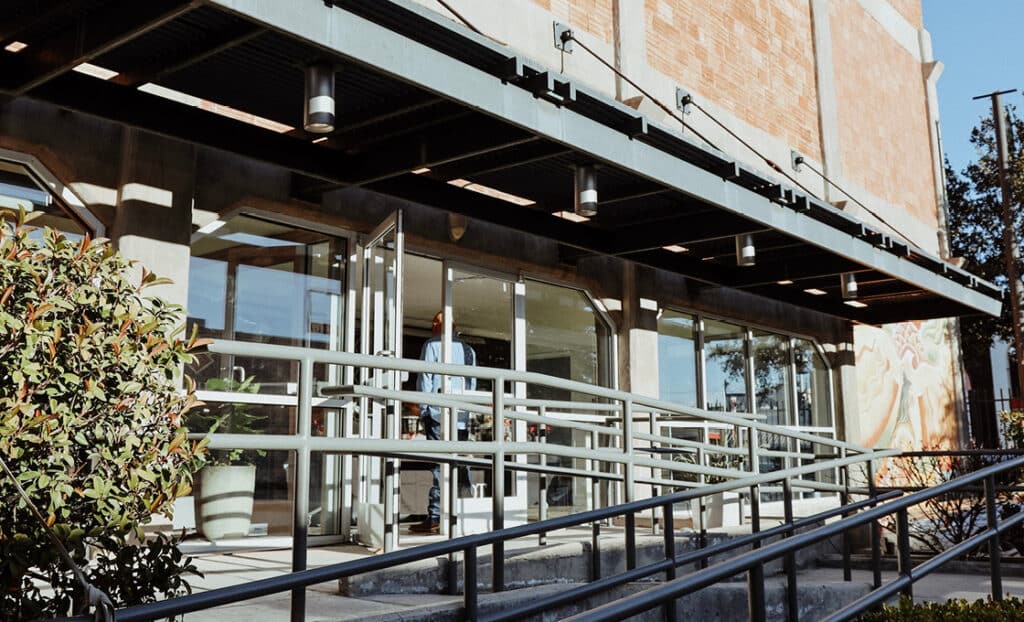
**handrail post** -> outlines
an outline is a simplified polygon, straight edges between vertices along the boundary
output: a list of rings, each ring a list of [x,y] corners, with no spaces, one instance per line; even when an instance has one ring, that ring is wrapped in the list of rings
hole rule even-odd
[[[626,504],[635,500],[635,492],[634,488],[635,480],[632,457],[633,453],[633,422],[632,401],[627,399],[622,400],[623,422],[622,436],[623,442],[624,464],[624,489],[623,500]]]
[[[478,616],[477,565],[477,552],[475,546],[470,546],[464,550],[463,560],[464,566],[463,572],[464,578],[464,597],[465,619],[468,622],[476,622]]]
[[[676,551],[674,535],[673,504],[669,502],[662,506],[662,516],[664,517],[663,532],[665,558],[672,562],[665,571],[665,581],[673,581],[676,577]],[[673,597],[665,602],[663,611],[666,622],[674,622],[677,618],[676,601]]]
[[[843,580],[847,582],[852,581],[851,552],[851,544],[848,530],[842,532],[841,538],[843,573]],[[841,505],[845,506],[849,504],[850,498],[849,470],[848,466],[842,466],[841,471],[844,488],[840,495]],[[846,458],[846,450],[842,447],[840,454],[842,458]],[[842,516],[846,518],[851,515],[849,512],[844,512]]]
[[[307,356],[301,359],[298,394],[297,431],[301,444],[295,453],[295,474],[293,515],[292,572],[305,570],[307,566],[307,555],[309,496],[309,488],[311,453],[309,445],[312,423],[312,401],[314,380],[313,376],[314,368],[313,360]],[[306,597],[305,588],[295,588],[291,594],[291,622],[301,622],[305,621],[305,605]]]
[[[504,450],[500,449],[494,453],[492,463],[492,528],[496,531],[504,528],[504,504],[505,500],[504,483]],[[500,448],[504,443],[504,378],[500,376],[493,380],[492,395],[492,427],[494,440]],[[492,592],[501,592],[504,588],[504,542],[499,540],[492,544]]]
[[[898,556],[898,572],[901,577],[911,578],[912,565],[909,530],[908,512],[906,508],[902,508],[897,511],[897,534]],[[912,582],[908,582],[907,586],[902,589],[901,593],[908,597],[913,597],[913,587]]]
[[[787,588],[786,592],[787,602],[787,619],[791,622],[797,622],[799,615],[798,611],[796,561],[795,553],[791,552],[784,556],[784,565],[787,578]],[[793,526],[794,518],[793,513],[792,496],[793,492],[790,477],[782,480],[783,489],[784,517],[785,522],[790,528],[784,537],[788,538],[796,535]]]
[[[1001,572],[1001,559],[1000,538],[998,528],[999,522],[996,504],[996,488],[994,475],[989,475],[984,482],[984,489],[986,500],[987,530],[991,531],[989,542],[989,554],[990,562],[992,599],[998,601],[1003,600],[1003,594]]]
[[[750,619],[754,622],[764,622],[765,615],[764,577],[762,564],[758,564],[750,568],[748,575],[748,606]],[[751,495],[751,518],[752,532],[759,532],[760,520],[759,486],[755,484],[750,487]],[[761,543],[759,539],[752,544],[752,549],[760,548]],[[706,567],[707,559],[702,557],[702,568]]]
[[[872,564],[872,586],[874,590],[882,586],[881,565],[881,536],[879,528],[879,523],[875,520],[868,523],[870,530]],[[877,498],[877,493],[874,475],[873,461],[869,458],[866,463],[867,473],[867,484],[869,492],[869,496],[873,499]],[[874,508],[877,504],[872,505]]]
[[[591,563],[591,581],[598,581],[601,577],[601,557],[599,541],[600,536],[601,526],[599,521],[593,521],[592,526]]]
[[[626,569],[629,570],[636,568],[636,519],[635,512],[631,511],[624,515],[625,524],[624,529],[626,561]]]
[[[539,456],[539,462],[542,468],[538,476],[539,521],[544,521],[548,519],[547,488],[547,476],[546,471],[542,469],[547,466],[547,455],[546,451],[542,450]],[[545,424],[538,424],[537,431],[537,435],[539,442],[544,446],[547,442],[547,435],[544,429]],[[546,545],[546,532],[540,532],[538,535],[538,545],[542,546]],[[546,417],[547,411],[546,406],[541,405],[538,411],[541,418]]]

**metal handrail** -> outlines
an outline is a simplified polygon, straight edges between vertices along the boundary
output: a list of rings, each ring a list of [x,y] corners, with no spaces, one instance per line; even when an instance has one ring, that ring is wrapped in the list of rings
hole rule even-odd
[[[765,424],[748,418],[693,408],[642,396],[530,372],[449,364],[246,342],[222,341],[209,344],[208,349],[215,353],[299,362],[296,433],[289,435],[234,435],[217,433],[208,435],[210,449],[270,449],[295,451],[296,490],[307,490],[312,452],[344,453],[365,456],[391,456],[413,454],[485,454],[491,456],[491,522],[495,530],[504,528],[505,512],[504,478],[507,455],[538,454],[543,465],[548,455],[617,464],[622,478],[617,490],[625,502],[633,501],[636,481],[654,481],[654,470],[692,473],[702,484],[708,477],[743,478],[749,473],[741,469],[723,469],[706,465],[708,454],[723,453],[744,457],[749,471],[759,472],[761,457],[786,457],[807,458],[806,454],[759,447],[762,434],[832,448],[839,458],[788,470],[796,475],[843,469],[845,487],[839,490],[845,503],[848,496],[849,465],[866,461],[868,473],[872,470],[871,459],[889,455],[819,435]],[[313,377],[314,364],[340,365],[349,367],[473,377],[492,381],[490,404],[476,404],[472,396],[428,394],[361,385],[336,386],[333,392],[360,399],[365,417],[369,400],[388,400],[437,405],[451,413],[461,409],[491,414],[493,441],[486,443],[466,441],[420,441],[399,439],[395,419],[385,420],[385,439],[313,437],[311,430],[314,391],[331,392]],[[505,394],[506,382],[539,384],[618,403],[607,421],[621,425],[604,427],[571,421],[551,420],[556,426],[576,428],[589,427],[593,447],[586,450],[541,442],[504,442],[505,419],[534,417],[513,404],[516,399]],[[728,448],[709,443],[700,443],[634,431],[634,415],[647,409],[652,432],[657,430],[655,410],[735,428],[738,442],[746,441],[744,448]],[[297,493],[293,505],[293,571],[306,569],[308,497]],[[634,443],[637,439],[665,445],[692,446],[698,451],[697,464],[639,456]],[[396,497],[393,493],[394,470],[384,478],[385,552],[398,547]],[[298,588],[292,593],[292,621],[301,620],[306,594]],[[750,494],[750,511],[754,524],[758,522],[760,497],[755,484]],[[446,481],[449,526],[453,526],[454,479]],[[504,564],[492,564],[492,583],[500,589],[504,582]],[[597,436],[603,433],[617,439],[616,447],[598,448]],[[504,540],[495,540],[492,553],[494,559],[504,558]],[[317,405],[330,408],[348,401],[320,400]],[[637,467],[651,470],[651,478],[638,478]],[[686,486],[673,481],[659,480],[659,486]],[[453,419],[441,428],[454,435]],[[544,520],[546,506],[542,498],[539,517]],[[373,373],[374,384],[379,384],[380,373]],[[599,478],[584,474],[594,482]]]
[[[290,360],[311,360],[318,363],[466,377],[470,376],[482,379],[543,385],[574,392],[586,393],[598,398],[622,402],[627,400],[634,406],[645,407],[688,415],[699,419],[748,428],[861,453],[870,453],[871,449],[850,443],[790,430],[715,411],[704,410],[658,399],[536,373],[493,368],[428,362],[412,359],[403,359],[333,351],[316,350],[290,346],[221,340],[208,344],[207,349],[212,353]]]
[[[365,558],[212,590],[158,602],[132,606],[116,611],[116,619],[120,622],[130,622],[166,618],[268,595],[298,589],[342,578],[460,552],[464,553],[464,572],[468,575],[464,581],[467,611],[476,611],[476,549],[496,543],[582,525],[593,524],[620,516],[626,516],[626,541],[635,543],[635,526],[630,519],[647,510],[666,507],[722,492],[751,488],[765,483],[792,478],[813,470],[809,467],[800,467],[735,480],[660,496],[502,529],[483,534],[475,534]],[[849,465],[868,459],[863,456],[850,456],[839,462]],[[55,622],[89,622],[87,617],[63,618]],[[666,538],[672,538],[674,529],[665,529]],[[767,537],[779,534],[778,530],[765,532]],[[794,520],[781,527],[793,528]],[[877,498],[867,500],[868,504],[881,501]],[[445,443],[439,440],[425,443]]]
[[[1002,596],[998,538],[1001,533],[1024,520],[1024,512],[1001,521],[995,511],[994,476],[1004,471],[1024,467],[1024,456],[1013,460],[990,466],[922,491],[916,492],[858,514],[733,558],[687,576],[623,598],[569,618],[573,622],[601,622],[622,619],[670,602],[719,581],[743,572],[750,573],[764,564],[826,539],[845,533],[849,529],[877,521],[896,512],[899,529],[899,577],[886,585],[876,585],[874,591],[829,617],[830,622],[851,619],[898,592],[911,596],[913,583],[987,540],[990,547],[990,567],[993,598],[999,600]],[[913,506],[980,481],[985,482],[988,519],[985,530],[915,568],[911,567],[907,512]]]

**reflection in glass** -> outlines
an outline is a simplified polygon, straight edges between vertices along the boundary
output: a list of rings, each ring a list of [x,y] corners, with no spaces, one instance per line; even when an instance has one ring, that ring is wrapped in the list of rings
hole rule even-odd
[[[659,398],[693,407],[697,407],[696,344],[694,329],[694,321],[692,316],[665,309],[658,318],[658,358]]]
[[[790,425],[789,416],[790,390],[787,371],[789,367],[789,337],[760,331],[754,331],[752,344],[754,359],[755,399],[757,414],[767,416],[765,422],[772,425]]]
[[[32,227],[38,227],[38,231],[32,231],[31,236],[41,236],[43,226],[62,232],[70,240],[80,240],[86,231],[76,218],[59,203],[45,183],[23,165],[0,159],[0,217],[4,217],[13,222],[17,222],[19,211],[25,211],[27,224]]]
[[[344,306],[342,284],[346,259],[345,241],[246,216],[237,216],[221,227],[193,241],[189,276],[188,329],[197,328],[200,337],[231,339],[326,349],[340,349]],[[224,356],[205,357],[189,370],[201,389],[209,379],[254,377],[264,393],[287,393],[297,380],[297,371],[289,362]],[[318,377],[326,373],[318,368]]]
[[[453,315],[459,338],[472,347],[476,354],[477,365],[505,369],[512,369],[513,286],[510,282],[468,272],[454,270],[452,287]],[[476,389],[480,391],[492,391],[490,380],[478,379]]]
[[[829,373],[824,361],[812,342],[796,338],[794,345],[798,424],[802,426],[831,427],[832,423],[829,405]]]
[[[705,320],[705,331],[707,406],[708,410],[735,412],[749,412],[749,406],[746,399],[746,360],[744,350],[744,339],[745,331],[743,327],[715,320]]]
[[[608,328],[594,309],[590,300],[582,291],[529,280],[526,286],[526,326],[527,370],[566,379],[597,385],[605,385],[606,381],[599,366],[600,353],[607,340]],[[587,482],[583,479],[558,476],[549,481],[546,493],[549,506],[572,506],[578,509],[586,506]],[[530,384],[527,389],[527,397],[550,400],[590,401],[589,397],[568,391]],[[578,430],[574,436],[568,429],[552,426],[547,437],[549,443],[584,447],[589,434]],[[548,460],[549,465],[561,464],[553,457]],[[575,462],[575,468],[583,468],[584,464],[582,460]]]

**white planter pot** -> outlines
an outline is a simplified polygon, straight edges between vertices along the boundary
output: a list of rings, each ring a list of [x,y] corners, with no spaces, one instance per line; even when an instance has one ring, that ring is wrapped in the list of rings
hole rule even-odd
[[[735,526],[741,524],[740,517],[740,498],[738,493],[730,492],[724,492],[705,497],[705,529],[718,528],[728,526]],[[697,526],[696,517],[699,512],[699,502],[696,498],[691,503],[691,510],[694,517],[694,526]]]
[[[232,537],[243,537],[247,535],[250,527],[253,509],[253,498],[255,483],[255,466],[206,466],[200,472],[200,492],[199,497],[200,527],[203,534],[210,540],[215,540]]]

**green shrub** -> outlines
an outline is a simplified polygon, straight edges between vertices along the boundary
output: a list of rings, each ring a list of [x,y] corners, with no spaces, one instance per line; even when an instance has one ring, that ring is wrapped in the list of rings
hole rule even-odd
[[[1013,597],[1008,597],[1002,601],[984,600],[980,599],[970,602],[964,599],[952,599],[942,603],[914,603],[912,599],[902,595],[899,602],[896,606],[885,605],[880,611],[870,613],[860,618],[861,622],[961,622],[965,621],[986,622],[1003,622],[1017,620],[1024,620],[1024,601]]]
[[[72,241],[58,232],[4,223],[0,224],[0,377],[0,455],[90,580],[109,591],[117,604],[136,604],[176,594],[188,589],[181,576],[194,569],[166,539],[144,542],[142,527],[154,513],[170,514],[174,499],[191,491],[193,474],[202,464],[205,443],[189,442],[182,416],[196,404],[190,381],[182,390],[182,366],[192,360],[189,350],[199,344],[177,337],[182,318],[180,307],[143,295],[146,287],[166,282],[143,270],[139,286],[130,279],[130,264],[103,241]],[[10,481],[0,473],[0,619],[16,620],[65,615],[82,596],[68,569]],[[116,583],[132,573],[138,578],[128,583]],[[97,555],[87,562],[87,549]]]

